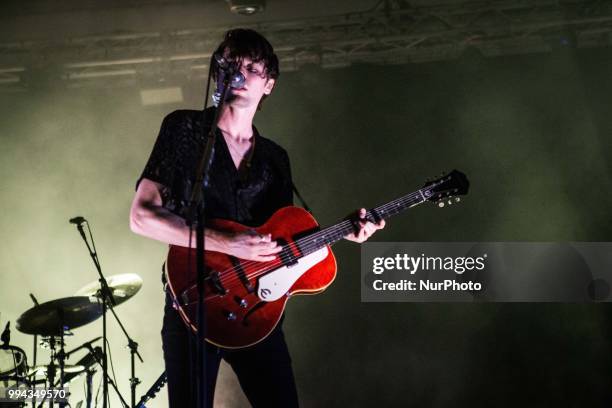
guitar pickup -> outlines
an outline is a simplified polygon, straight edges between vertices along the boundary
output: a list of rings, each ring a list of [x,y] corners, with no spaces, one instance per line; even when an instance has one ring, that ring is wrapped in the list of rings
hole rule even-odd
[[[223,286],[221,283],[220,278],[219,272],[214,271],[216,272],[212,272],[209,274],[210,280],[212,284],[215,289],[219,294],[224,295],[228,292],[227,291]]]
[[[228,256],[231,262],[238,277],[248,293],[252,293],[256,290],[249,280],[238,258],[232,256]]]

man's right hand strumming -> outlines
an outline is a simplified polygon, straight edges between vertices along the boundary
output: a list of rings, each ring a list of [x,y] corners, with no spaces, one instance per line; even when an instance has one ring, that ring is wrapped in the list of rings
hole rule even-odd
[[[241,259],[263,262],[273,261],[282,249],[277,242],[272,240],[270,234],[259,234],[252,230],[250,231],[233,234],[227,234],[224,251],[223,252]]]

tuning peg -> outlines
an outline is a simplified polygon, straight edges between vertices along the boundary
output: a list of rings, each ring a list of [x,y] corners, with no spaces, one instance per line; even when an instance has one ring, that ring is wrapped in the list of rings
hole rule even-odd
[[[438,203],[438,207],[441,208],[445,206],[445,203],[443,201],[439,201]]]
[[[448,203],[449,206],[452,205],[452,199],[451,201],[449,198]]]
[[[460,197],[456,197],[455,200],[456,202],[460,202],[461,201]]]

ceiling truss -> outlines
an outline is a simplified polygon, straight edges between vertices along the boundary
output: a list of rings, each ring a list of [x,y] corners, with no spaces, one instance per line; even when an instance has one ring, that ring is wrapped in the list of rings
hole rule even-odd
[[[281,61],[282,72],[297,70],[310,63],[325,68],[345,67],[357,63],[382,64],[400,64],[455,59],[469,49],[476,50],[486,57],[505,55],[550,52],[556,48],[569,47],[586,48],[611,46],[612,42],[612,7],[609,1],[560,1],[542,0],[520,1],[503,0],[493,1],[470,1],[453,5],[413,6],[410,1],[384,0],[371,10],[313,19],[256,23],[249,26],[263,33],[275,47]],[[205,29],[185,29],[162,32],[143,32],[112,34],[65,39],[60,41],[22,41],[0,44],[0,90],[11,91],[34,89],[40,87],[94,87],[131,86],[146,87],[179,86],[193,80],[201,81],[207,74],[210,55],[228,27],[219,26]]]

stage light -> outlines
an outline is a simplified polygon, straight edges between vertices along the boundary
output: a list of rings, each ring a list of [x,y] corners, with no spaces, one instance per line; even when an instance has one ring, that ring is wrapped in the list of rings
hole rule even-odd
[[[252,15],[264,11],[266,2],[263,0],[225,0],[228,2],[231,12],[236,14],[247,15]]]

